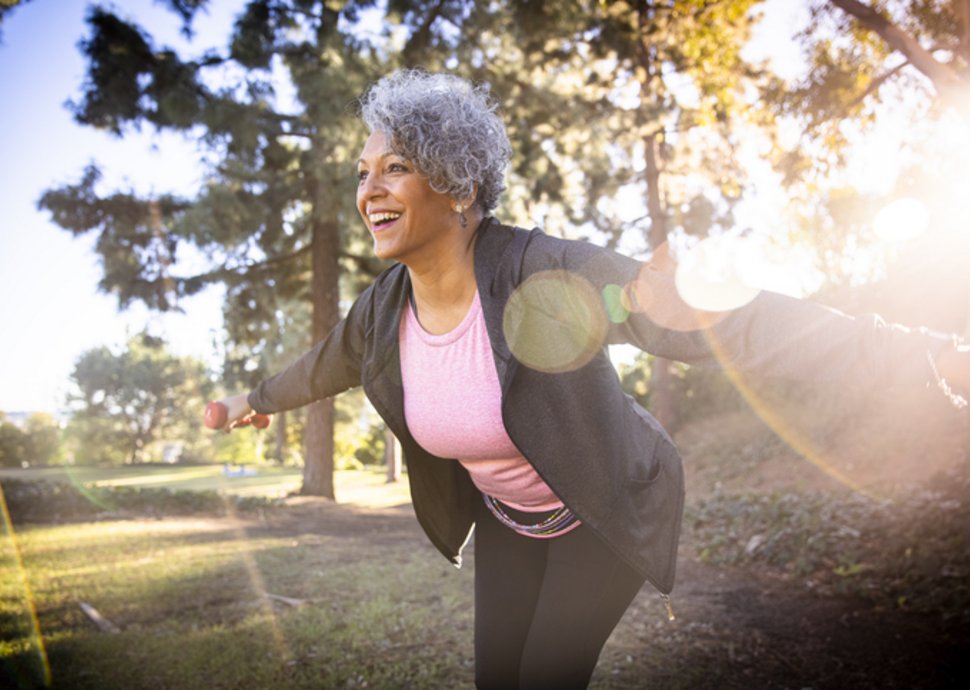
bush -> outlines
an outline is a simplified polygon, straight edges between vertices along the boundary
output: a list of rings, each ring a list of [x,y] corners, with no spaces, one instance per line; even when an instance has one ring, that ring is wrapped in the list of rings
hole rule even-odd
[[[149,516],[184,515],[204,513],[221,515],[234,511],[249,511],[269,508],[278,504],[278,500],[256,497],[242,497],[223,495],[213,491],[189,491],[128,487],[93,487],[62,482],[3,479],[2,489],[12,521],[21,523],[30,522],[49,523],[92,519],[106,514],[128,516]]]

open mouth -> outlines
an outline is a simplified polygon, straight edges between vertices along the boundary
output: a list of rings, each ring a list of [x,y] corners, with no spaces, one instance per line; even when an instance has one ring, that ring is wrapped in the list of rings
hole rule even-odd
[[[376,232],[385,230],[395,223],[403,214],[394,212],[381,212],[367,215],[372,229],[375,233]]]

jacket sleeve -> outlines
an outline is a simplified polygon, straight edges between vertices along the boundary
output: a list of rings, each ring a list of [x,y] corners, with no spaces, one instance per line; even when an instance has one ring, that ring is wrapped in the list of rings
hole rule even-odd
[[[318,400],[330,397],[360,384],[367,319],[372,306],[373,287],[370,287],[356,300],[346,317],[340,321],[326,337],[285,369],[259,383],[248,396],[249,404],[257,413],[270,414],[297,408]]]
[[[866,386],[923,385],[936,381],[928,357],[934,357],[951,341],[947,336],[888,323],[875,315],[853,317],[811,301],[763,291],[744,307],[716,314],[697,312],[681,301],[677,293],[672,270],[661,270],[614,252],[584,243],[547,238],[549,243],[542,253],[553,252],[555,264],[583,277],[594,286],[608,321],[607,342],[630,343],[651,354],[691,364],[716,366],[769,376],[812,381],[833,381]],[[530,249],[539,250],[545,239]]]

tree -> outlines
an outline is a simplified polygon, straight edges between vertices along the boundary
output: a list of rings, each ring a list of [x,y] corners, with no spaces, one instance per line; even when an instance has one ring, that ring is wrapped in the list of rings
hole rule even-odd
[[[61,451],[61,429],[57,421],[49,414],[39,412],[29,415],[25,427],[29,443],[29,460],[30,464],[47,465],[58,459]]]
[[[22,467],[30,465],[46,465],[57,459],[61,450],[60,427],[54,418],[45,413],[36,413],[29,415],[23,429],[8,420],[4,413],[0,411],[0,467]]]
[[[15,424],[7,420],[5,414],[0,413],[0,467],[20,467],[29,462],[29,436]]]
[[[130,339],[122,351],[114,352],[105,346],[83,352],[76,364],[71,380],[75,388],[68,401],[74,409],[71,426],[80,443],[78,458],[81,462],[122,461],[128,463],[142,462],[162,454],[152,445],[163,439],[173,440],[200,435],[202,431],[198,413],[211,389],[202,364],[190,358],[176,357],[168,352],[163,341],[143,333]]]
[[[349,236],[364,229],[353,220],[351,161],[362,143],[362,132],[354,124],[352,104],[374,73],[368,49],[348,33],[367,2],[348,2],[337,11],[322,2],[252,0],[238,19],[230,46],[222,55],[211,50],[196,60],[184,60],[170,49],[157,49],[143,30],[98,7],[90,12],[91,37],[81,44],[89,62],[82,100],[72,105],[77,121],[121,135],[143,124],[196,136],[214,159],[205,185],[195,199],[179,199],[167,194],[146,200],[131,192],[101,193],[97,167],[88,167],[79,183],[48,191],[39,202],[61,226],[76,234],[96,232],[104,267],[100,288],[117,296],[121,307],[138,300],[159,311],[178,309],[179,300],[217,282],[227,286],[226,320],[232,342],[257,354],[280,334],[274,328],[281,305],[300,299],[312,304],[312,330],[300,349],[325,336],[339,318],[339,279],[345,266],[376,272],[376,263],[343,249],[351,244]],[[307,430],[303,492],[332,496],[333,401],[313,404]],[[271,68],[283,68],[295,90],[295,103],[280,103],[275,99]],[[178,260],[188,246],[211,259],[207,270],[184,274]],[[235,380],[241,385],[266,372],[256,367]],[[188,20],[201,3],[177,3]],[[225,80],[229,68],[243,75],[237,82]]]
[[[892,78],[895,73],[906,67],[913,68],[929,81],[938,98],[956,103],[962,108],[966,108],[970,86],[970,2],[963,0],[910,1],[892,3],[901,20],[897,22],[886,12],[857,0],[830,0],[830,4],[838,8],[854,19],[866,30],[879,36],[888,50],[902,55],[903,61],[881,74],[875,75],[860,95],[864,97],[877,90],[882,82]],[[965,110],[965,115],[970,115],[970,110]]]
[[[810,22],[800,36],[809,63],[804,76],[791,84],[780,84],[768,99],[780,116],[796,120],[802,132],[797,140],[778,150],[777,165],[784,174],[794,206],[802,216],[802,237],[819,251],[819,265],[832,283],[858,281],[841,261],[833,262],[830,258],[867,250],[873,268],[863,279],[908,283],[908,293],[923,292],[921,301],[937,313],[945,302],[950,314],[936,313],[932,320],[937,328],[970,331],[970,309],[965,271],[959,260],[970,248],[954,220],[965,217],[963,181],[966,177],[966,143],[970,134],[970,3],[965,0],[895,0],[877,3],[851,0],[830,0],[812,4]],[[926,211],[926,238],[905,245],[906,261],[894,261],[895,249],[882,243],[873,228],[878,209],[902,197],[920,200]],[[846,179],[846,167],[852,156],[859,157],[862,142],[889,120],[897,123],[881,145],[892,149],[899,169],[888,190],[857,189],[862,181]],[[903,311],[898,318],[924,320],[921,314]],[[882,300],[880,310],[892,307]]]
[[[82,44],[89,65],[81,99],[72,105],[77,121],[122,135],[143,124],[196,137],[212,163],[205,185],[192,200],[162,194],[148,199],[131,192],[104,193],[93,165],[76,184],[49,191],[40,202],[64,228],[76,234],[96,232],[104,267],[101,289],[116,294],[122,306],[138,300],[157,310],[178,309],[179,300],[212,284],[227,285],[226,318],[231,347],[249,365],[230,369],[241,387],[264,375],[270,359],[263,356],[281,337],[281,316],[295,300],[313,304],[311,341],[321,339],[338,319],[341,286],[348,297],[382,266],[372,259],[352,205],[351,165],[364,138],[351,106],[370,81],[397,65],[443,67],[492,84],[503,103],[515,151],[513,182],[503,213],[515,221],[540,220],[553,233],[571,227],[615,246],[652,233],[651,247],[674,228],[701,234],[727,219],[742,182],[731,162],[728,122],[740,107],[738,75],[751,76],[738,58],[755,0],[655,4],[504,1],[486,4],[455,0],[390,1],[385,6],[382,32],[365,36],[359,29],[362,14],[383,9],[363,0],[334,4],[304,0],[252,0],[238,19],[229,48],[190,59],[156,46],[145,31],[101,8],[90,11],[91,36]],[[326,402],[313,406],[307,428],[303,492],[333,496],[333,406]],[[611,199],[628,186],[640,185],[653,215],[631,219]],[[662,184],[665,176],[694,180],[676,169],[688,156],[708,167],[708,186]],[[699,157],[686,132],[696,128],[721,132],[721,147]],[[698,104],[685,104],[665,81],[676,75],[688,80],[699,95]],[[187,247],[211,259],[204,271],[185,272],[181,260]],[[274,85],[283,72],[296,95],[291,103],[277,98]],[[200,3],[183,3],[187,23]]]

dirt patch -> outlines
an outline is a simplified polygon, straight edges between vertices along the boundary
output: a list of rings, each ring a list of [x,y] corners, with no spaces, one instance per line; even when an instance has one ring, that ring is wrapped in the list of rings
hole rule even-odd
[[[680,688],[789,688],[793,690],[840,688],[970,688],[970,617],[964,612],[917,612],[888,598],[865,598],[818,591],[808,577],[784,576],[760,566],[714,566],[698,558],[697,537],[687,524],[680,553],[678,581],[672,599],[676,619],[668,622],[661,598],[648,585],[641,591],[604,649],[591,687],[603,689]],[[929,399],[886,398],[869,404],[862,415],[850,404],[837,401],[813,417],[794,404],[780,417],[800,426],[825,462],[869,491],[888,497],[929,480],[940,470],[953,467],[967,457],[967,419]],[[745,411],[707,418],[676,435],[687,465],[689,500],[695,502],[725,491],[846,491],[845,483],[795,452],[788,438]],[[287,506],[245,519],[247,533],[256,537],[262,533],[292,538],[294,546],[314,548],[314,567],[373,559],[394,563],[417,557],[443,560],[427,542],[408,505],[385,508],[367,508],[306,497],[289,498]],[[429,631],[429,644],[455,645],[454,630]],[[288,595],[303,596],[297,581]],[[442,567],[442,577],[453,577],[452,569]],[[471,547],[466,569],[474,570]],[[471,629],[459,632],[470,639]]]
[[[931,688],[967,687],[970,671],[966,658],[970,645],[970,628],[942,617],[876,607],[853,597],[822,597],[793,582],[777,582],[746,570],[710,567],[689,558],[682,558],[673,603],[677,620],[666,621],[656,595],[644,589],[604,650],[597,676],[601,688],[629,688]]]
[[[814,688],[937,688],[966,687],[970,677],[970,626],[955,619],[881,606],[853,597],[824,595],[811,591],[803,581],[773,579],[751,568],[713,567],[697,560],[687,533],[680,557],[677,587],[672,598],[676,619],[668,622],[661,599],[648,585],[641,592],[606,645],[591,688]],[[332,558],[368,558],[378,551],[393,559],[395,553],[427,550],[427,558],[437,558],[414,519],[410,505],[384,509],[365,509],[317,499],[299,499],[284,510],[274,511],[248,525],[249,534],[287,535],[309,546],[325,538]],[[466,567],[474,569],[472,557]]]

